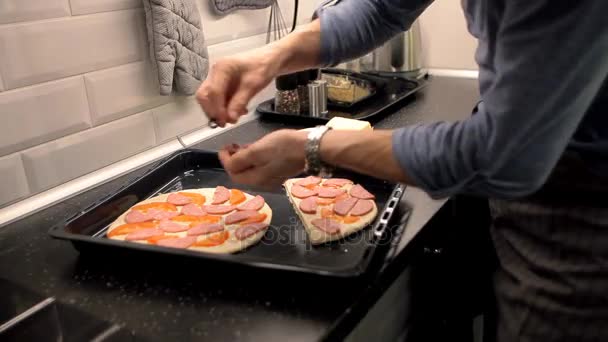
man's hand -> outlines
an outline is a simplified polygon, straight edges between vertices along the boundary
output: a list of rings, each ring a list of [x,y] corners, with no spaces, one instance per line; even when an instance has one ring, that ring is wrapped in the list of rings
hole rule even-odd
[[[240,116],[247,114],[247,106],[250,100],[276,77],[280,75],[314,67],[318,64],[320,44],[320,22],[316,20],[291,33],[281,40],[254,50],[218,60],[211,69],[207,78],[201,85],[197,92],[196,97],[206,115],[216,121],[218,125],[223,127],[227,123],[235,123]]]
[[[247,114],[247,105],[254,96],[263,89],[277,76],[278,70],[277,64],[273,59],[272,51],[265,49],[257,49],[252,51],[221,59],[212,67],[208,76],[197,91],[196,98],[206,114],[213,119],[222,127],[227,123],[235,123],[240,116]]]
[[[236,183],[266,186],[273,186],[281,184],[288,178],[295,176],[303,171],[305,163],[305,148],[307,132],[293,130],[279,130],[265,136],[253,144],[235,151],[229,147],[219,151],[219,157],[225,169]]]

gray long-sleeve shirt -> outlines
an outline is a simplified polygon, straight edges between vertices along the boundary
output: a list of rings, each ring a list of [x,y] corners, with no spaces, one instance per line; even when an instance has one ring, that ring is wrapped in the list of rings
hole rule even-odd
[[[608,174],[608,1],[604,0],[462,0],[470,31],[479,41],[475,59],[478,63],[481,100],[477,113],[468,119],[452,123],[445,122],[405,127],[394,132],[392,144],[395,156],[401,166],[416,184],[435,197],[464,193],[503,198],[519,197],[532,193],[542,185],[566,148],[579,151],[593,170]],[[325,65],[331,65],[360,56],[378,46],[396,34],[408,28],[415,19],[432,1],[426,0],[346,0],[320,11],[321,27],[321,59]]]

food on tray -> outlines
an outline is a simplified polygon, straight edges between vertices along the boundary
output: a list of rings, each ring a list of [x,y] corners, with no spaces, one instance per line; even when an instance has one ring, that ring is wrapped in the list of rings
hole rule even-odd
[[[213,253],[235,253],[259,242],[268,228],[272,218],[272,211],[262,196],[254,196],[237,189],[229,189],[222,186],[214,188],[192,189],[160,195],[140,202],[121,215],[108,229],[107,238],[125,241]]]
[[[284,184],[287,194],[296,212],[303,223],[312,244],[319,244],[339,239],[359,231],[367,226],[374,220],[378,213],[378,209],[374,200],[375,196],[369,192],[362,186],[354,183],[350,179],[338,178],[323,179],[318,177],[311,176],[304,178],[295,178],[287,180]]]
[[[335,102],[354,103],[370,95],[371,91],[368,84],[364,81],[353,78],[346,75],[340,75],[324,73],[322,77],[327,81],[328,87],[328,99]]]
[[[326,126],[330,127],[335,130],[371,130],[373,129],[369,121],[352,119],[348,118],[340,117],[334,117],[326,123]]]

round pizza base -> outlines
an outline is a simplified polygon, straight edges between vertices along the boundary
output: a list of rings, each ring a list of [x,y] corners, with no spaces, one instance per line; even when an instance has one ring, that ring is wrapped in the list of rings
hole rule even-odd
[[[319,213],[322,208],[329,206],[318,206],[316,214],[306,214],[299,209],[299,205],[302,199],[296,197],[291,194],[291,188],[293,184],[303,178],[294,178],[286,181],[284,184],[288,197],[306,229],[310,240],[313,245],[322,244],[331,241],[338,240],[361,230],[373,222],[378,213],[378,209],[374,200],[372,210],[367,214],[360,216],[360,220],[356,222],[348,224],[344,223],[340,223],[341,227],[339,233],[333,234],[329,234],[315,227],[311,221],[320,217]],[[354,184],[349,184],[342,187],[343,190],[344,188],[348,193]]]
[[[235,237],[234,232],[240,227],[239,223],[225,226],[225,230],[229,231],[230,236],[222,245],[209,247],[190,247],[185,249],[189,250],[220,254],[227,254],[239,252],[259,242],[265,234],[268,228],[264,229],[257,233],[241,241]],[[136,204],[116,219],[110,226],[107,233],[126,223],[125,218],[129,211],[134,207],[138,205],[155,202],[165,202],[171,193],[167,193],[147,199]],[[215,188],[202,188],[200,189],[188,189],[175,192],[182,192],[197,193],[206,196],[206,204],[211,203]],[[258,212],[267,214],[267,216],[264,222],[270,224],[272,217],[272,211],[266,202],[263,207]],[[187,231],[175,233],[164,233],[170,235],[177,237],[187,237]],[[110,239],[123,240],[127,235],[120,235],[122,236],[108,237]],[[220,232],[210,234],[200,235],[197,240],[202,240],[209,236]],[[243,203],[255,197],[244,192],[246,199]],[[128,241],[143,244],[150,244],[145,240],[139,240],[137,241]],[[233,211],[222,216],[222,225],[224,217],[236,211]],[[178,206],[178,211],[182,208]]]

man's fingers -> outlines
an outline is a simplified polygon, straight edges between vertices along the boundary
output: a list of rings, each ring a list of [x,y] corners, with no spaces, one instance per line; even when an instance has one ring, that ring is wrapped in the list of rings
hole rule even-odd
[[[228,107],[228,115],[232,123],[236,122],[240,116],[247,114],[247,105],[257,92],[257,88],[250,87],[246,83],[241,85],[233,97],[229,100]]]
[[[218,67],[217,68],[219,70],[213,70],[208,78],[203,83],[197,92],[196,98],[203,110],[210,119],[214,119],[219,126],[224,127],[228,119],[227,115],[226,100],[229,89],[229,75]]]
[[[255,166],[255,164],[251,157],[250,151],[246,149],[244,150],[242,149],[235,152],[224,149],[218,153],[219,158],[227,172],[231,174],[236,174],[244,171]]]

